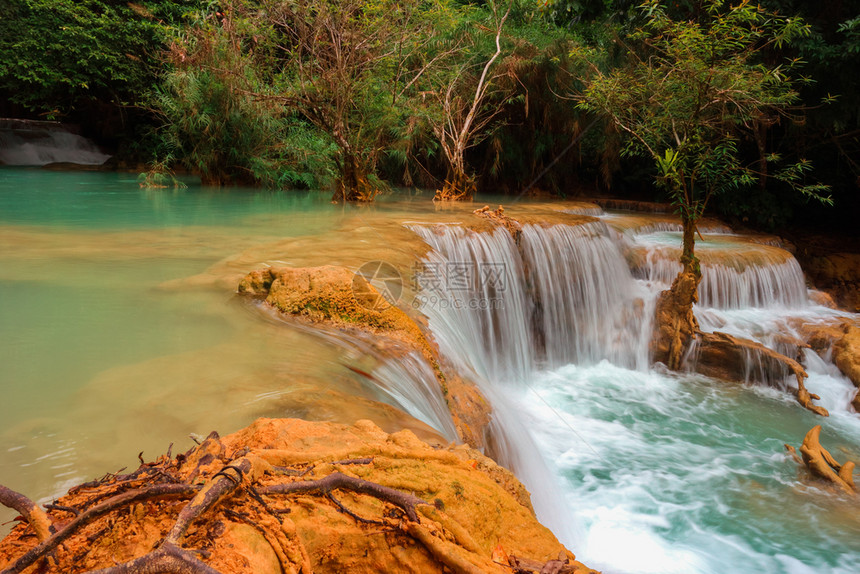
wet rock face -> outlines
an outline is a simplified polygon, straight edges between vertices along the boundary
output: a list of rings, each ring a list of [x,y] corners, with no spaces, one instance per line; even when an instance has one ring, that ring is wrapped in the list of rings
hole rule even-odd
[[[838,338],[833,347],[833,358],[834,362],[843,374],[847,377],[858,387],[860,387],[860,330],[857,326],[846,321],[842,326],[841,336]]]
[[[166,482],[175,493],[121,505],[86,522],[53,551],[53,557],[38,567],[40,572],[88,572],[138,559],[164,547],[198,565],[193,568],[121,570],[126,572],[212,572],[236,574],[295,572],[342,573],[542,572],[549,561],[560,566],[552,572],[591,574],[532,514],[528,493],[511,473],[467,446],[431,447],[409,431],[388,434],[369,421],[359,421],[351,426],[291,419],[259,419],[250,426],[222,439],[214,433],[198,447],[176,457],[164,456],[129,475],[108,477],[71,490],[48,515],[59,532],[74,521],[73,508],[81,512],[125,493],[153,489]],[[0,545],[0,570],[7,568],[39,543],[29,524],[20,524]],[[199,510],[180,534],[176,527],[192,507]],[[220,488],[218,502],[208,506],[197,503]],[[331,484],[331,476],[341,481],[328,492],[308,485]],[[511,569],[518,564],[537,565],[528,569]]]
[[[832,353],[832,357],[835,364],[845,376],[851,380],[858,389],[852,401],[852,405],[856,412],[860,412],[860,329],[859,327],[847,321],[842,326],[842,330],[841,334],[833,346]]]
[[[839,252],[823,255],[810,255],[800,254],[798,258],[805,272],[816,287],[830,294],[840,307],[852,312],[860,312],[860,253],[852,253]]]

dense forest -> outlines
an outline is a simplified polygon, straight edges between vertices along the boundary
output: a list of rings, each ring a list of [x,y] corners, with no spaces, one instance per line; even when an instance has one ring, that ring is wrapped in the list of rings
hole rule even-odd
[[[548,193],[563,197],[603,194],[640,200],[672,201],[691,222],[709,210],[747,226],[770,230],[800,225],[855,232],[860,205],[860,87],[856,66],[860,51],[860,0],[728,2],[720,0],[548,0],[468,1],[455,0],[230,0],[218,1],[6,0],[0,10],[0,116],[58,120],[79,125],[85,134],[115,151],[115,165],[145,165],[151,179],[169,179],[174,171],[197,173],[205,184],[332,189],[337,200],[368,201],[389,187],[410,186],[435,189],[437,199],[469,199],[484,192],[512,194]]]

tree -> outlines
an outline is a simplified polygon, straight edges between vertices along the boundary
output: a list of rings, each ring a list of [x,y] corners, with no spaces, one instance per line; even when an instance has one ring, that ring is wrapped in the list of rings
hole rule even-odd
[[[332,139],[336,147],[335,158],[337,169],[335,201],[371,201],[379,191],[381,183],[375,176],[375,167],[389,134],[408,119],[409,109],[407,96],[431,62],[425,62],[420,53],[434,35],[436,3],[416,0],[397,1],[393,0],[360,1],[356,0],[275,0],[267,4],[262,15],[275,32],[277,45],[273,97],[301,115]]]
[[[811,166],[804,160],[769,174],[761,164],[745,164],[738,147],[742,139],[761,127],[791,118],[792,106],[797,100],[796,81],[789,76],[798,62],[793,60],[784,65],[768,65],[762,57],[763,52],[809,32],[802,20],[779,16],[745,0],[731,7],[722,0],[708,0],[703,21],[677,21],[670,18],[660,0],[649,0],[640,6],[646,16],[646,24],[631,35],[631,40],[642,46],[642,54],[631,55],[632,64],[608,73],[598,73],[579,101],[582,108],[604,115],[616,128],[628,136],[624,154],[646,156],[655,163],[658,184],[667,192],[683,223],[683,247],[681,259],[685,271],[700,274],[694,250],[696,225],[712,197],[728,189],[751,186],[759,177],[767,175],[788,183],[804,195],[826,201],[824,185],[803,183],[804,176]],[[770,163],[780,159],[773,154],[765,159]]]
[[[200,0],[120,2],[108,0],[6,0],[0,4],[0,113],[31,114],[54,119],[86,120],[91,130],[96,123],[102,133],[93,135],[113,135],[123,129],[129,107],[141,102],[156,81],[160,50],[168,36],[166,27],[180,21],[187,11],[200,4]]]
[[[804,178],[811,165],[805,160],[765,173],[759,162],[745,163],[739,147],[743,137],[758,128],[789,119],[798,96],[791,75],[798,61],[778,65],[768,64],[763,54],[809,32],[801,19],[782,17],[746,0],[730,6],[722,0],[703,1],[700,20],[673,20],[660,0],[649,0],[640,5],[646,22],[629,37],[639,48],[629,65],[606,74],[599,71],[581,98],[580,107],[603,115],[627,138],[623,153],[648,157],[655,163],[658,185],[667,192],[681,219],[683,230],[682,269],[669,291],[664,292],[658,305],[658,318],[666,308],[669,326],[659,337],[668,342],[667,366],[678,369],[689,342],[698,330],[692,310],[701,273],[694,249],[697,224],[712,197],[731,189],[750,187],[765,175],[785,182],[804,195],[827,202],[825,185],[804,183]],[[780,159],[773,153],[765,159],[770,163]]]
[[[494,37],[494,53],[481,65],[477,65],[471,58],[463,57],[463,53],[468,51],[468,47],[462,47],[451,52],[458,57],[444,88],[437,93],[441,110],[434,128],[446,161],[447,175],[442,189],[437,191],[434,200],[467,200],[472,198],[476,188],[474,176],[468,172],[465,156],[467,149],[477,145],[486,134],[485,130],[501,110],[497,108],[488,111],[488,100],[498,88],[497,83],[498,75],[492,70],[502,53],[502,33],[514,2],[510,0],[504,13],[500,14],[497,4],[491,1]],[[472,73],[475,69],[481,70],[477,77]]]

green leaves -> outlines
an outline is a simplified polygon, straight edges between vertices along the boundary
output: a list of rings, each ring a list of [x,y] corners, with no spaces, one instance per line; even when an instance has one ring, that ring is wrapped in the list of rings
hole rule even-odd
[[[97,0],[7,0],[8,5],[0,15],[0,89],[8,93],[12,101],[34,110],[56,110],[67,112],[83,99],[97,99],[118,104],[138,101],[153,83],[158,62],[158,49],[165,37],[165,23],[181,18],[181,9],[197,2],[142,2],[135,4]]]
[[[696,206],[704,207],[711,196],[729,190],[749,187],[768,175],[742,163],[738,143],[744,138],[758,137],[757,131],[782,118],[789,119],[788,112],[798,98],[790,72],[800,61],[792,61],[790,66],[769,65],[761,55],[767,47],[780,45],[809,33],[809,27],[799,19],[782,17],[748,1],[732,4],[717,0],[706,1],[706,17],[695,20],[673,20],[661,0],[649,0],[639,5],[647,21],[631,35],[635,52],[628,66],[599,75],[590,85],[578,104],[584,109],[602,114],[620,131],[628,137],[627,153],[651,157],[657,169],[658,181],[677,204],[698,213]],[[817,190],[813,187],[800,185],[801,175],[809,169],[802,163],[779,173],[780,180],[811,196]]]
[[[663,157],[657,156],[655,159],[660,173],[662,177],[668,177],[677,172],[677,161],[679,156],[677,152],[671,148],[667,148],[664,153]]]

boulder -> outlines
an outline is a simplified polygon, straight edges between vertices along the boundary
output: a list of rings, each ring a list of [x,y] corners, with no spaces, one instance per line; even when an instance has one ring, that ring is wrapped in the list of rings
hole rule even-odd
[[[112,475],[74,488],[47,513],[57,532],[42,545],[64,538],[52,547],[51,559],[39,561],[39,572],[89,572],[122,564],[136,566],[116,572],[174,572],[239,574],[324,573],[487,573],[494,574],[551,572],[593,574],[533,516],[527,491],[511,473],[467,446],[431,447],[407,430],[389,434],[367,420],[348,425],[290,419],[259,419],[248,427],[222,439],[214,432],[199,446],[178,456],[165,455],[128,475]],[[41,547],[29,523],[21,523],[0,544],[0,570],[13,566],[13,572],[33,567]]]

